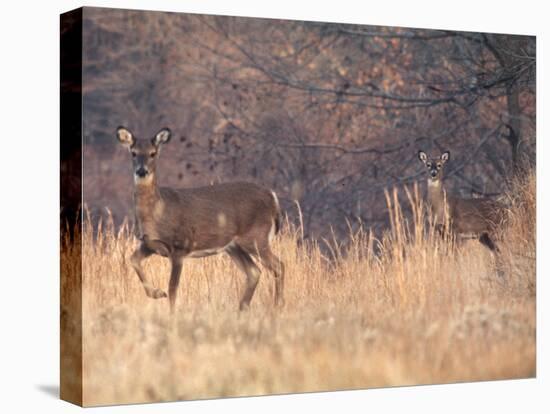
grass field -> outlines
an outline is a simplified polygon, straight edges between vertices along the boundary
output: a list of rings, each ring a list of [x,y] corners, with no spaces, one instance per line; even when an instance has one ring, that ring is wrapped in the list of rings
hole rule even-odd
[[[274,243],[274,251],[286,263],[285,306],[281,309],[273,308],[273,279],[264,271],[248,312],[238,313],[238,302],[245,278],[226,255],[185,261],[175,316],[170,319],[168,301],[148,299],[127,258],[137,243],[126,225],[118,229],[105,222],[95,234],[88,223],[83,228],[83,403],[89,405],[266,394],[533,377],[536,373],[535,267],[535,176],[525,178],[509,196],[510,213],[500,246],[502,253],[498,262],[475,240],[455,245],[436,236],[430,226],[424,226],[424,211],[410,194],[414,215],[405,219],[392,191],[387,195],[392,228],[378,240],[366,231],[353,232],[345,245],[330,241],[299,243],[301,229],[286,225]],[[153,256],[144,267],[156,286],[167,290],[170,263],[165,259]],[[61,254],[72,255],[70,247]],[[495,267],[502,269],[498,277]]]

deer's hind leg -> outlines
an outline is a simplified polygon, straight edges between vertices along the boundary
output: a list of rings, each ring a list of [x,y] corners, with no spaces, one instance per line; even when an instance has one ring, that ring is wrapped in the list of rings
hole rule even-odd
[[[273,273],[275,282],[275,293],[274,297],[275,305],[280,306],[284,306],[284,297],[283,293],[284,289],[284,284],[285,270],[284,263],[274,254],[272,252],[269,246],[267,246],[262,249],[257,251],[262,264]]]
[[[486,232],[481,235],[479,239],[480,243],[487,247],[490,251],[495,263],[496,272],[499,277],[504,277],[504,272],[502,266],[502,262],[500,256],[500,250],[491,237],[488,233]]]
[[[275,280],[275,292],[274,299],[276,305],[280,306],[284,305],[283,293],[284,287],[284,280],[285,268],[283,263],[277,256],[272,253],[269,242],[271,230],[275,224],[274,223],[262,229],[266,231],[260,231],[246,237],[242,237],[237,240],[238,244],[250,255],[258,258],[263,266],[272,272]]]
[[[154,251],[150,249],[143,243],[141,243],[131,256],[130,261],[140,280],[145,290],[146,295],[151,298],[157,299],[167,297],[167,294],[163,291],[151,285],[146,276],[141,265],[143,260],[148,257],[154,253]]]
[[[240,301],[239,310],[244,310],[248,309],[260,277],[260,270],[254,262],[249,253],[246,252],[242,247],[235,243],[233,243],[225,250],[237,265],[246,275],[246,287],[243,295]]]
[[[493,252],[495,253],[499,253],[500,251],[497,246],[491,238],[488,232],[483,232],[479,238],[480,243],[487,247],[488,248]]]

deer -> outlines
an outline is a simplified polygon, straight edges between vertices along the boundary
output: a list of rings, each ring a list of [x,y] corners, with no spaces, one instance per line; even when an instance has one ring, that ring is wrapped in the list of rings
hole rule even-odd
[[[172,134],[170,128],[162,128],[150,139],[138,138],[128,129],[121,125],[116,131],[117,139],[131,154],[134,183],[133,202],[136,236],[140,243],[131,255],[130,262],[149,298],[157,299],[168,297],[171,315],[175,310],[176,299],[184,258],[201,258],[226,252],[246,277],[246,285],[239,303],[239,310],[248,310],[261,274],[254,258],[273,274],[275,282],[274,301],[276,306],[283,306],[284,264],[271,250],[270,245],[281,226],[281,209],[275,192],[256,184],[245,182],[231,182],[193,188],[180,188],[162,187],[158,185],[157,161],[162,147],[169,142]],[[168,258],[171,264],[168,294],[150,283],[142,267],[143,260],[155,254]]]
[[[492,254],[499,253],[499,249],[495,241],[495,234],[504,219],[504,206],[496,200],[486,197],[467,199],[454,196],[448,193],[443,184],[443,173],[445,165],[450,160],[450,151],[445,151],[438,157],[430,157],[421,149],[418,153],[419,159],[427,169],[428,174],[427,185],[427,200],[430,207],[436,228],[442,235],[450,233],[462,238],[477,238],[481,244],[488,248]]]

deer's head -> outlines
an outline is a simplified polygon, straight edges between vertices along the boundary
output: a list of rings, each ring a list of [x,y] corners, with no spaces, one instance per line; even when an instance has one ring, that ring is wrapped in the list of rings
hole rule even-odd
[[[418,157],[428,170],[429,177],[432,181],[436,181],[442,179],[443,173],[443,169],[444,165],[450,158],[450,151],[446,151],[442,153],[439,157],[430,157],[423,151],[421,149],[418,153]]]
[[[137,184],[145,184],[151,182],[156,170],[156,161],[160,152],[161,145],[168,142],[171,136],[171,131],[167,128],[162,129],[150,139],[137,139],[127,128],[120,126],[117,130],[117,137],[121,144],[129,150],[132,156],[132,162],[134,175],[134,179]]]

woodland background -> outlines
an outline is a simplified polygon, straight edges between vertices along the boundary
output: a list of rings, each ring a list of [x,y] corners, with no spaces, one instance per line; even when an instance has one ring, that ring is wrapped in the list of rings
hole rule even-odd
[[[139,137],[148,138],[163,126],[173,129],[173,138],[160,156],[160,185],[191,187],[223,181],[248,180],[274,188],[290,221],[298,222],[297,202],[302,210],[305,238],[325,237],[333,231],[340,238],[362,223],[377,230],[387,226],[388,214],[383,190],[419,182],[424,192],[424,172],[416,157],[419,148],[435,155],[442,150],[451,149],[451,162],[447,169],[447,187],[462,196],[497,195],[509,189],[511,174],[525,163],[535,165],[536,37],[513,35],[350,25],[297,21],[90,8],[84,8],[83,52],[84,198],[94,220],[111,211],[117,224],[129,214],[133,184],[129,154],[117,144],[114,131],[118,125],[125,125]]]

